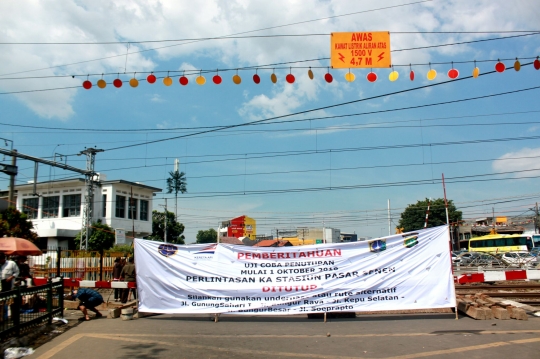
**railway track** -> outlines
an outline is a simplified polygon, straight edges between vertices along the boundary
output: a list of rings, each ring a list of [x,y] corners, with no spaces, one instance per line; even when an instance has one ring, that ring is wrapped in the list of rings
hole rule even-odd
[[[540,306],[540,284],[535,284],[525,283],[527,284],[509,285],[504,284],[500,285],[456,285],[455,287],[457,295],[482,294],[497,298],[509,298],[520,303],[535,306]]]
[[[482,290],[488,290],[511,289],[517,290],[526,289],[535,289],[540,290],[540,284],[525,284],[521,285],[475,285],[455,285],[455,289],[458,291],[469,290],[473,290],[477,291]]]

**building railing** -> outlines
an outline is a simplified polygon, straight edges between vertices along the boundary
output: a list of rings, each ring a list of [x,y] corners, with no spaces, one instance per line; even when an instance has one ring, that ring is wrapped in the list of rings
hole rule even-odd
[[[17,287],[13,290],[4,292],[0,292],[0,338],[3,340],[14,335],[18,337],[26,333],[33,327],[42,324],[46,322],[51,324],[54,317],[63,317],[64,297],[64,287],[62,278],[52,279],[45,285],[26,288],[21,287]]]
[[[54,277],[77,278],[77,279],[97,281],[97,280],[112,281],[112,277],[115,257],[126,258],[130,254],[123,252],[101,251],[91,251],[71,250],[53,249],[39,256],[32,256],[28,257],[28,263],[34,277],[43,277],[47,278]]]

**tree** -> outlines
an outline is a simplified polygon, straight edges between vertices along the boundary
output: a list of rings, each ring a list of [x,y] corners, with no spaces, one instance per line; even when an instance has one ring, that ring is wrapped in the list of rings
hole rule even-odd
[[[98,221],[92,224],[92,230],[88,240],[87,250],[96,250],[98,251],[109,249],[114,246],[115,242],[115,236],[114,229],[108,225],[102,223],[100,219],[96,220]],[[86,236],[85,229],[77,234],[74,240],[77,248],[82,249],[84,241],[85,234]],[[83,239],[81,242],[81,237],[83,237]]]
[[[195,242],[201,244],[204,243],[217,243],[217,233],[215,229],[211,228],[207,230],[199,230],[196,236],[197,242]]]
[[[173,193],[174,191],[175,197],[175,214],[177,218],[177,199],[179,191],[182,194],[187,192],[187,184],[184,172],[180,172],[177,170],[175,171],[170,171],[169,174],[170,176],[167,180],[167,193]]]
[[[0,213],[0,237],[8,236],[9,237],[17,237],[26,239],[32,242],[36,242],[38,238],[37,234],[33,230],[33,223],[29,220],[27,218],[26,214],[22,213],[13,207],[9,207]]]
[[[419,201],[415,204],[412,204],[408,206],[401,215],[401,218],[397,227],[402,227],[404,232],[412,231],[424,228],[427,207],[430,200],[426,198],[427,199]],[[431,200],[427,227],[434,227],[444,225],[447,223],[446,218],[445,203],[443,198],[438,198],[440,199]],[[448,200],[448,205],[449,219],[450,223],[454,223],[462,219],[462,212],[457,210],[455,206],[451,200]]]
[[[180,244],[184,244],[185,238],[183,234],[185,228],[183,224],[178,222],[177,221],[174,213],[167,211],[167,242],[170,243]],[[155,210],[152,213],[152,233],[147,239],[160,241],[164,241],[165,212],[159,212]]]

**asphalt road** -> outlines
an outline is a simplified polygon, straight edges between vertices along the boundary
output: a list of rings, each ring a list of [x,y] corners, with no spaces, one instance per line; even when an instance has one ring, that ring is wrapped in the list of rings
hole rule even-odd
[[[476,321],[466,317],[455,320],[455,314],[423,314],[419,315],[372,315],[349,319],[332,319],[325,323],[321,320],[309,320],[304,316],[273,317],[241,316],[222,316],[217,324],[206,316],[162,315],[126,321],[119,319],[98,319],[82,323],[37,349],[31,358],[42,359],[51,358],[60,359],[113,358],[117,359],[156,358],[327,358],[398,358],[402,359],[423,358],[455,359],[456,357],[501,359],[516,358],[540,358],[540,318],[530,317],[528,321],[503,320]]]

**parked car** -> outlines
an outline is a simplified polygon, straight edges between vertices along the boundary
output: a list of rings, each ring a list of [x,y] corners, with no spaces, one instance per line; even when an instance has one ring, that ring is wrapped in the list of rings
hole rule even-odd
[[[531,249],[530,254],[536,257],[538,257],[540,254],[540,247],[535,247]]]
[[[461,264],[466,265],[470,264],[471,263],[477,258],[481,255],[481,253],[475,252],[468,252],[464,253],[459,256],[461,259]]]
[[[518,267],[522,267],[529,266],[537,264],[537,257],[534,256],[527,252],[508,252],[501,254],[500,258],[506,263],[510,266]]]
[[[452,252],[451,254],[452,258],[452,263],[456,264],[461,263],[462,260],[460,256],[458,255],[461,253],[453,251]]]
[[[505,262],[504,262],[499,258],[493,255],[487,253],[475,252],[467,252],[469,253],[464,253],[460,256],[462,260],[461,265],[475,267],[477,266],[482,267],[505,266]]]

